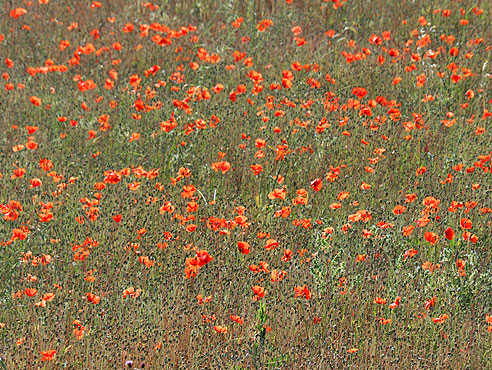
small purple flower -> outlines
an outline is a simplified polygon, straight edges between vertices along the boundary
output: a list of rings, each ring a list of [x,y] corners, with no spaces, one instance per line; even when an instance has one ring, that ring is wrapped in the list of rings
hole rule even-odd
[[[127,362],[126,360],[125,366],[132,367],[133,367],[133,361],[129,360]]]

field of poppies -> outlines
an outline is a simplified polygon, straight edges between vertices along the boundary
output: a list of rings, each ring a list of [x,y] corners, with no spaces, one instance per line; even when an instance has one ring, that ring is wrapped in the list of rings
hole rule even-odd
[[[173,0],[156,2],[113,0],[89,1],[17,0],[0,3],[0,369],[492,369],[492,27],[492,2],[478,0],[402,1],[364,0]]]

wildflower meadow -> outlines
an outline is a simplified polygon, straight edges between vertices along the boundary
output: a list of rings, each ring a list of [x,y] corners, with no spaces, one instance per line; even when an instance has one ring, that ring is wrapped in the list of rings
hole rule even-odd
[[[481,0],[157,0],[153,3],[141,0],[4,0],[0,8],[0,369],[492,369],[492,2]]]

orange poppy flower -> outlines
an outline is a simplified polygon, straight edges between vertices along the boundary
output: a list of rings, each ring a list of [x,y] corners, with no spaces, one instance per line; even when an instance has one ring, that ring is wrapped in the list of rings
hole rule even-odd
[[[460,224],[461,228],[467,230],[472,228],[472,221],[470,219],[466,218],[462,218],[460,221]]]
[[[16,8],[12,10],[11,9],[10,16],[13,17],[15,19],[16,19],[21,16],[27,13],[27,10],[23,8]]]
[[[47,302],[49,302],[53,300],[55,296],[55,294],[53,293],[47,293],[43,295],[42,299],[46,301]]]
[[[29,188],[33,188],[41,186],[42,184],[41,180],[38,178],[34,178],[30,180],[31,186],[30,184]]]
[[[453,240],[455,236],[455,234],[454,230],[450,227],[448,227],[445,231],[445,237],[449,240]]]
[[[418,251],[412,248],[412,249],[407,250],[404,254],[404,259],[402,260],[404,260],[409,257],[413,257],[418,254]]]
[[[130,191],[135,191],[139,189],[140,187],[140,182],[135,182],[128,184],[128,187]]]
[[[284,255],[281,260],[282,262],[286,262],[290,260],[292,258],[293,252],[293,251],[289,249],[285,249],[287,250],[284,250]]]
[[[134,287],[130,287],[126,289],[122,292],[124,298],[128,297],[126,296],[132,296],[130,297],[137,298],[141,293],[141,289],[135,289]]]
[[[214,330],[219,333],[223,334],[227,333],[227,326],[222,326],[216,325],[218,326],[214,326]]]
[[[437,318],[432,318],[432,320],[434,323],[438,323],[441,324],[445,322],[449,317],[447,314],[442,314]]]
[[[393,309],[400,305],[401,297],[398,296],[395,300],[394,302],[389,305],[389,309]]]
[[[425,232],[424,235],[425,239],[432,245],[434,245],[438,242],[439,238],[440,237],[436,234],[432,232]]]
[[[49,350],[47,351],[42,351],[40,352],[42,356],[41,360],[44,362],[45,361],[49,361],[53,360],[56,353],[56,350]]]
[[[139,262],[148,268],[152,267],[154,265],[155,261],[151,260],[148,256],[139,256]]]
[[[256,176],[260,174],[263,170],[263,166],[259,164],[253,164],[255,165],[251,165],[250,168],[254,175]]]
[[[29,97],[30,102],[34,105],[36,106],[40,106],[42,102],[41,99],[35,96],[30,96],[32,97]]]
[[[429,216],[423,216],[423,217],[418,218],[416,222],[418,227],[425,227],[430,221],[431,220],[427,217]]]
[[[181,194],[182,197],[185,198],[191,198],[196,191],[197,190],[195,186],[193,185],[189,185],[187,186],[183,186],[183,191]]]
[[[86,294],[88,302],[90,302],[97,305],[98,304],[100,303],[100,297],[95,295],[96,294],[90,293],[88,293]]]
[[[84,335],[85,327],[80,325],[78,325],[73,329],[73,333],[75,337],[77,340],[81,340],[82,339]]]
[[[37,294],[37,289],[33,288],[29,288],[25,289],[24,293],[29,297],[31,297]]]
[[[239,241],[238,244],[238,248],[241,253],[246,255],[249,254],[251,250],[250,247],[249,243],[243,241]]]
[[[237,315],[230,315],[230,319],[235,322],[239,324],[243,324],[244,322],[244,320]]]
[[[224,174],[231,168],[231,164],[229,162],[225,161],[220,161],[222,162],[218,162],[212,163],[211,168],[216,172],[218,172],[221,171],[223,175]]]
[[[284,200],[286,197],[286,192],[285,188],[281,189],[275,189],[268,194],[268,198],[272,200],[277,198],[278,199]]]
[[[300,297],[304,297],[308,300],[312,297],[312,293],[311,292],[306,285],[303,286],[295,286],[294,288],[295,294],[295,298]]]
[[[405,207],[401,205],[398,205],[393,208],[393,214],[395,215],[399,215],[405,212],[406,211],[406,207]]]
[[[26,148],[30,150],[34,150],[38,148],[38,144],[34,141],[33,140],[29,140],[25,145]]]
[[[279,243],[274,239],[269,239],[266,241],[266,245],[264,247],[265,249],[270,251],[278,247],[279,247]]]
[[[257,301],[264,297],[265,295],[265,290],[263,287],[256,285],[255,284],[252,288],[252,289],[254,293],[253,301]]]
[[[426,171],[428,169],[424,166],[421,167],[416,170],[416,175],[419,176],[423,175]]]
[[[321,179],[317,178],[311,182],[311,186],[313,189],[313,190],[317,192],[321,190],[323,184]]]
[[[386,299],[380,297],[376,297],[374,300],[374,303],[379,304],[386,304],[387,300],[386,302]]]

